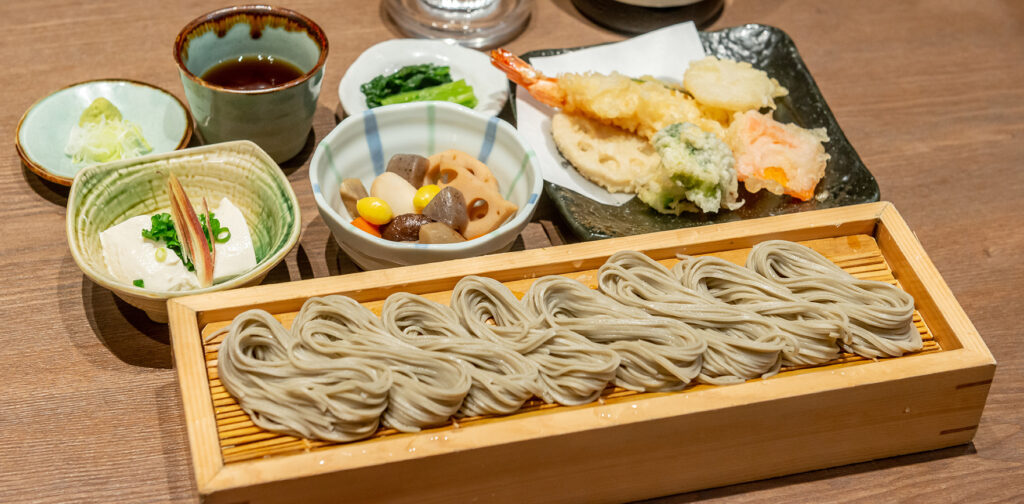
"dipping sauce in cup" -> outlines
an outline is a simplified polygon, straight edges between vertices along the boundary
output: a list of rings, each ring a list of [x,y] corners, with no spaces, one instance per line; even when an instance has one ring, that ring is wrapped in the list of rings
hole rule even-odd
[[[215,65],[204,73],[201,78],[206,82],[223,87],[241,90],[251,90],[272,88],[302,77],[304,73],[296,66],[280,58],[276,58],[272,55],[258,55],[240,56],[236,59],[228,60]]]
[[[245,139],[255,142],[277,162],[285,161],[300,152],[307,141],[321,86],[328,49],[328,41],[321,28],[308,18],[294,11],[270,6],[237,6],[222,9],[200,16],[184,27],[175,39],[174,54],[188,102],[200,135],[206,144]]]

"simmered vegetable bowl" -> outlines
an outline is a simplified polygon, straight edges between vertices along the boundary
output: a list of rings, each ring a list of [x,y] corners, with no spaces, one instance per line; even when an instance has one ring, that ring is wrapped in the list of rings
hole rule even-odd
[[[353,226],[377,237],[396,242],[416,242],[425,244],[456,243],[482,236],[495,230],[515,213],[518,207],[501,196],[497,181],[487,166],[467,153],[456,150],[448,150],[426,158],[415,154],[397,154],[391,157],[386,171],[374,178],[369,195],[359,179],[349,178],[342,181],[338,191],[348,215],[356,217],[350,222]]]
[[[535,155],[511,125],[495,117],[482,114],[462,106],[444,102],[415,102],[372,109],[347,117],[319,144],[310,163],[310,181],[317,206],[340,248],[364,270],[480,256],[510,248],[532,216],[543,187]],[[401,234],[418,225],[415,241],[395,241],[379,238],[351,222],[361,216],[359,207],[352,214],[343,202],[342,194],[346,179],[357,179],[367,197],[375,196],[385,201],[393,216],[408,213],[415,216],[399,220],[416,219]],[[453,229],[460,227],[455,215],[434,214],[431,205],[454,209],[455,192],[447,186],[453,186],[462,193],[467,221],[462,240],[448,233],[433,233],[445,229],[423,220],[424,214],[434,215],[434,222],[451,221],[447,226]],[[415,154],[437,162],[436,173],[428,164],[422,183],[409,181],[402,176],[416,177],[423,167],[420,160],[388,172],[388,161],[397,154]],[[485,165],[491,177],[469,176],[470,169],[481,175],[477,161]],[[423,189],[424,185],[438,185],[438,193],[430,197],[431,188]],[[349,200],[358,203],[365,195],[359,192]],[[446,238],[458,243],[427,243]],[[391,194],[396,186],[401,189],[397,198]],[[383,234],[386,226],[376,228]],[[417,204],[424,208],[417,214]]]

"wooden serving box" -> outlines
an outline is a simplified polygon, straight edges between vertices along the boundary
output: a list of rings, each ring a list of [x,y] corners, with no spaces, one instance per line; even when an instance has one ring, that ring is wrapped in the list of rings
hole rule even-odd
[[[611,502],[653,497],[967,443],[974,437],[997,363],[908,227],[889,202],[862,205],[424,265],[177,298],[169,302],[170,328],[198,490],[207,502],[393,501],[408,502]],[[217,380],[216,342],[202,339],[245,310],[261,307],[288,324],[309,296],[347,294],[377,311],[389,293],[408,290],[446,303],[453,285],[466,274],[495,277],[522,295],[536,276],[561,273],[595,286],[597,268],[616,250],[637,249],[668,265],[678,254],[714,254],[742,264],[750,246],[767,239],[784,239],[806,243],[858,277],[894,282],[914,296],[918,313],[914,320],[926,341],[923,351],[901,357],[874,361],[851,356],[814,368],[787,369],[776,376],[731,386],[696,385],[679,392],[641,394],[609,388],[600,401],[577,408],[529,402],[519,414],[503,417],[466,419],[411,435],[382,430],[370,439],[348,444],[330,444],[271,433],[255,427]]]

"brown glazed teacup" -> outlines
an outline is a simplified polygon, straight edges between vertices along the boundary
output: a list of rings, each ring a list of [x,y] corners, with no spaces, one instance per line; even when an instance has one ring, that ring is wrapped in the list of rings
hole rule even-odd
[[[253,141],[279,163],[289,159],[301,151],[307,140],[321,87],[328,50],[328,41],[321,28],[308,18],[291,10],[271,6],[254,5],[230,7],[214,11],[197,18],[184,27],[175,39],[174,54],[189,105],[200,135],[206,144],[245,139]]]

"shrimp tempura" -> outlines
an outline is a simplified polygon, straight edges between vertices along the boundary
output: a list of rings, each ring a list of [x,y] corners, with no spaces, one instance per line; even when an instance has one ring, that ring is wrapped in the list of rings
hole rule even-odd
[[[639,135],[649,140],[661,129],[673,123],[689,122],[720,137],[724,136],[724,129],[716,121],[703,117],[695,101],[680,90],[653,79],[634,79],[615,72],[609,75],[588,72],[583,74],[564,73],[555,78],[546,76],[521,59],[504,49],[497,49],[491,52],[492,64],[506,73],[510,79],[526,89],[533,96],[546,105],[561,109],[565,113],[582,115]]]

